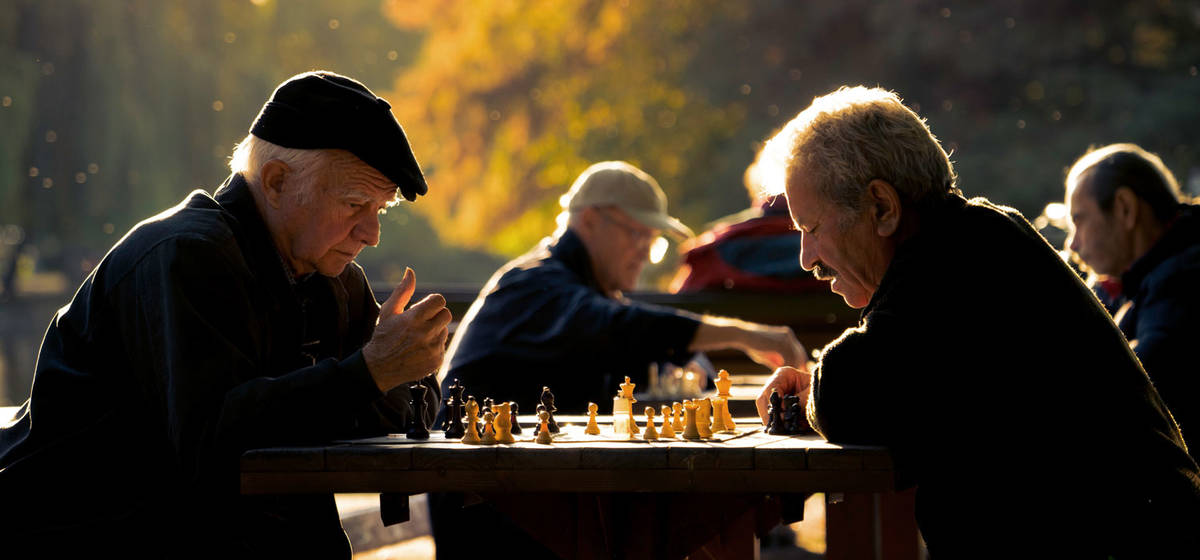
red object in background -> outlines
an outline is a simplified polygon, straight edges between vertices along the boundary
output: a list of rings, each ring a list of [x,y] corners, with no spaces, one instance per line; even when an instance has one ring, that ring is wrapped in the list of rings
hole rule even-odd
[[[757,207],[741,212],[719,222],[716,226],[682,246],[684,263],[671,283],[670,292],[727,291],[797,293],[828,289],[828,283],[815,278],[801,267],[799,262],[800,232],[795,229],[788,213],[785,197],[780,196]]]

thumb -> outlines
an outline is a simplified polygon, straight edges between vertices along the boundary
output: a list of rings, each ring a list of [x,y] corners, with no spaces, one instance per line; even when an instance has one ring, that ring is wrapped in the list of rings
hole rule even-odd
[[[386,316],[395,315],[403,312],[415,291],[415,274],[411,268],[406,268],[404,275],[391,294],[381,307],[380,316]]]

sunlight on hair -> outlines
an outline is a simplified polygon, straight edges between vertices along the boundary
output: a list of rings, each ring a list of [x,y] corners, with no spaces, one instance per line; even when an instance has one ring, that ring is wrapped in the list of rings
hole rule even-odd
[[[764,198],[784,194],[786,182],[787,166],[791,156],[791,149],[795,135],[793,130],[786,130],[774,135],[767,143],[759,153],[751,169],[747,170],[746,182],[755,184],[759,190],[759,195]]]
[[[667,240],[661,236],[657,236],[651,245],[649,258],[651,263],[657,264],[661,262],[665,255],[669,244]]]
[[[1061,202],[1051,202],[1045,206],[1043,212],[1032,221],[1033,226],[1039,230],[1049,227],[1053,227],[1065,231],[1069,232],[1073,227],[1069,219],[1067,206]]]
[[[1066,205],[1060,202],[1051,202],[1045,206],[1043,214],[1053,223],[1058,223],[1067,217],[1067,209]]]

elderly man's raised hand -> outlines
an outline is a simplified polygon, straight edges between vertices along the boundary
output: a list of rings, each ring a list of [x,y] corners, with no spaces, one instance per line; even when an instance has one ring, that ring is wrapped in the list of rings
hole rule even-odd
[[[387,300],[382,305],[378,322],[371,340],[363,347],[363,353],[368,369],[381,391],[386,392],[395,387],[421,379],[438,370],[444,355],[451,314],[447,308],[445,298],[439,294],[431,294],[410,307],[405,309],[415,290],[415,275],[411,269],[406,269],[404,276]]]
[[[790,367],[782,367],[775,370],[764,386],[756,400],[756,406],[761,419],[765,426],[768,421],[768,412],[770,396],[773,389],[777,391],[781,397],[789,395],[800,395],[802,403],[807,401],[811,387],[812,376],[808,371]]]

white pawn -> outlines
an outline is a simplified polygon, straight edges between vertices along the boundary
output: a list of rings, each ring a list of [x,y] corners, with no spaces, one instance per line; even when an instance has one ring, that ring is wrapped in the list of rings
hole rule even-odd
[[[588,407],[588,412],[589,418],[588,423],[584,431],[585,434],[590,435],[599,435],[601,432],[596,420],[598,408],[597,404],[593,402],[589,402]]]
[[[549,430],[549,413],[544,410],[538,411],[538,416],[540,423],[538,434],[535,441],[540,444],[552,444],[553,438]]]
[[[671,418],[671,406],[663,404],[662,407],[662,412],[663,418],[662,427],[659,435],[663,438],[674,438],[676,434],[673,428]]]
[[[495,429],[494,425],[495,415],[490,411],[484,414],[484,433],[481,443],[485,445],[492,445],[497,444]]]
[[[648,405],[645,410],[647,421],[646,427],[642,435],[642,439],[649,441],[658,440],[658,434],[655,428],[654,420],[655,412],[654,408]]]

